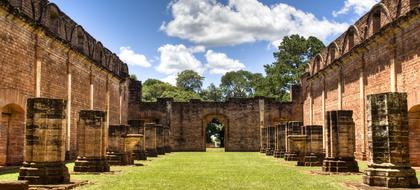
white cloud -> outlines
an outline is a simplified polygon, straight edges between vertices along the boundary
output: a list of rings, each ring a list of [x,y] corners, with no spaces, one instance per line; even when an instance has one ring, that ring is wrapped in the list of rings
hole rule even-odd
[[[168,44],[161,46],[158,50],[160,54],[160,64],[156,68],[157,71],[168,75],[173,75],[178,73],[184,70],[191,70],[195,71],[200,74],[204,73],[205,69],[202,63],[192,54],[198,50],[195,48],[188,48],[181,44],[177,45]],[[201,50],[203,49],[198,49]]]
[[[119,56],[122,61],[130,65],[138,66],[143,67],[150,67],[151,65],[150,63],[144,55],[135,53],[131,48],[131,47],[126,46],[128,47],[120,47],[120,51],[118,56]]]
[[[166,82],[174,86],[176,86],[176,82],[177,74],[172,74],[170,75],[169,75],[162,79],[163,82]]]
[[[341,9],[337,11],[333,11],[333,16],[336,17],[343,14],[348,14],[350,10],[351,11],[354,11],[354,13],[360,16],[364,14],[372,8],[370,7],[372,7],[380,1],[381,0],[347,0],[344,2],[344,6]]]
[[[162,23],[161,30],[167,33],[167,35],[177,37],[188,40],[197,44],[219,46],[234,45],[258,41],[262,41],[277,42],[287,35],[294,34],[299,34],[306,37],[311,36],[315,36],[323,40],[332,35],[341,33],[347,29],[348,24],[344,23],[339,23],[325,19],[318,19],[313,14],[304,12],[286,4],[276,4],[272,6],[267,6],[256,0],[229,0],[227,5],[219,3],[215,0],[174,0],[169,4],[173,17],[172,21]]]
[[[213,52],[212,50],[208,50],[205,55],[207,62],[207,63],[206,67],[209,68],[211,74],[224,74],[231,71],[237,71],[245,68],[245,65],[238,60],[236,60],[229,58],[226,54],[222,53]]]

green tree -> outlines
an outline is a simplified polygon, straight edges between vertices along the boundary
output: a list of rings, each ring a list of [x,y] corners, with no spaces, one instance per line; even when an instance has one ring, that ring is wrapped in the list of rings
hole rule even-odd
[[[185,70],[179,73],[178,73],[176,81],[176,86],[183,89],[198,93],[200,92],[203,84],[204,77],[203,77],[196,72],[192,70]]]
[[[215,86],[212,82],[205,90],[203,90],[201,94],[200,93],[202,99],[205,101],[215,101],[213,102],[220,101],[224,101],[223,94],[220,88]]]
[[[310,37],[307,39],[298,35],[291,35],[283,38],[282,42],[278,48],[278,51],[273,54],[276,61],[273,63],[268,65],[264,65],[267,77],[262,81],[261,95],[275,97],[280,100],[285,101],[290,99],[289,90],[290,86],[299,83],[300,76],[304,73],[304,69],[309,60],[324,49],[325,45],[320,40],[315,37]]]
[[[241,70],[239,71],[234,71],[226,73],[221,79],[221,82],[220,87],[223,93],[223,94],[226,98],[235,97],[251,97],[255,94],[255,90],[258,85],[259,87],[259,83],[262,77],[262,75],[258,73],[256,74],[252,73],[248,71]]]
[[[198,99],[201,97],[197,93],[180,88],[171,85],[171,84],[163,82],[159,80],[155,79],[147,79],[143,84],[143,101],[148,102],[153,102],[157,100],[159,98],[174,98],[175,101],[183,102],[188,101],[191,99]]]

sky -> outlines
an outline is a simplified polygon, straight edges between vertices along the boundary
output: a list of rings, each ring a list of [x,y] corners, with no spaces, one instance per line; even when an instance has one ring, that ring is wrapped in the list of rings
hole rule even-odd
[[[80,25],[97,40],[120,57],[120,59],[129,65],[130,74],[135,74],[139,80],[143,81],[152,78],[175,84],[177,73],[187,69],[195,71],[205,77],[204,86],[208,86],[211,82],[218,85],[223,74],[230,71],[247,70],[251,72],[264,74],[264,65],[274,63],[273,55],[284,36],[298,34],[306,37],[311,36],[317,37],[327,45],[333,40],[348,29],[349,25],[353,23],[380,0],[49,0],[58,5],[60,9]]]

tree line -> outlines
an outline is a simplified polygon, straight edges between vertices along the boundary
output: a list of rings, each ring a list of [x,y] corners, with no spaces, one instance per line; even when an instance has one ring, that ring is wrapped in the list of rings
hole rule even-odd
[[[224,101],[232,97],[240,97],[245,98],[257,96],[263,96],[275,98],[280,101],[288,101],[290,97],[289,89],[291,85],[298,84],[300,76],[304,73],[304,69],[306,65],[311,59],[326,47],[320,40],[315,37],[310,37],[306,38],[298,35],[292,35],[284,37],[276,52],[272,53],[276,61],[272,63],[264,65],[265,75],[258,73],[254,73],[243,70],[228,72],[222,76],[220,85],[217,86],[212,83],[207,88],[203,88],[203,82],[205,78],[194,71],[190,70],[186,70],[178,73],[175,86],[156,79],[148,79],[143,84],[143,101],[155,101],[159,98],[173,97],[175,101],[188,101],[191,99],[200,99],[204,101]]]

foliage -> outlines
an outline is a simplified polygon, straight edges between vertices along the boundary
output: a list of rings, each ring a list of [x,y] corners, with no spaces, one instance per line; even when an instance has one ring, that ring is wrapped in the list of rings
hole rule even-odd
[[[182,102],[187,101],[191,99],[199,99],[200,97],[198,94],[190,91],[173,86],[171,84],[160,81],[156,79],[147,79],[143,84],[143,101],[147,102],[151,102],[155,101],[159,98],[167,98],[169,97],[174,98],[175,101],[179,101]]]
[[[293,35],[284,37],[282,42],[278,48],[278,52],[273,53],[276,60],[274,63],[264,66],[265,68],[266,76],[261,94],[267,96],[277,97],[280,100],[284,101],[289,99],[289,89],[291,85],[298,84],[300,76],[304,73],[304,69],[308,62],[312,58],[321,51],[325,47],[323,43],[318,39],[314,37],[310,37],[307,39],[301,36],[297,35]]]
[[[180,88],[193,92],[198,93],[200,92],[203,84],[204,77],[201,76],[196,72],[192,70],[185,70],[177,74],[176,85],[179,89]]]
[[[223,101],[224,99],[223,94],[220,88],[215,86],[212,82],[207,88],[208,89],[203,90],[201,94],[200,94],[203,100],[206,101],[214,101],[212,102]]]
[[[211,137],[213,136],[220,141],[221,146],[224,147],[224,127],[217,119],[213,119],[209,124],[208,122],[207,129],[206,142],[208,143],[212,142]]]
[[[137,76],[134,74],[130,74],[129,78],[133,79],[134,80],[138,80]]]
[[[226,73],[221,79],[221,82],[220,87],[223,93],[224,97],[228,98],[233,97],[241,97],[245,98],[248,97],[252,97],[255,93],[255,88],[260,85],[259,84],[260,80],[263,78],[261,74],[257,73],[255,74],[248,71],[241,70],[239,71],[234,71]]]

